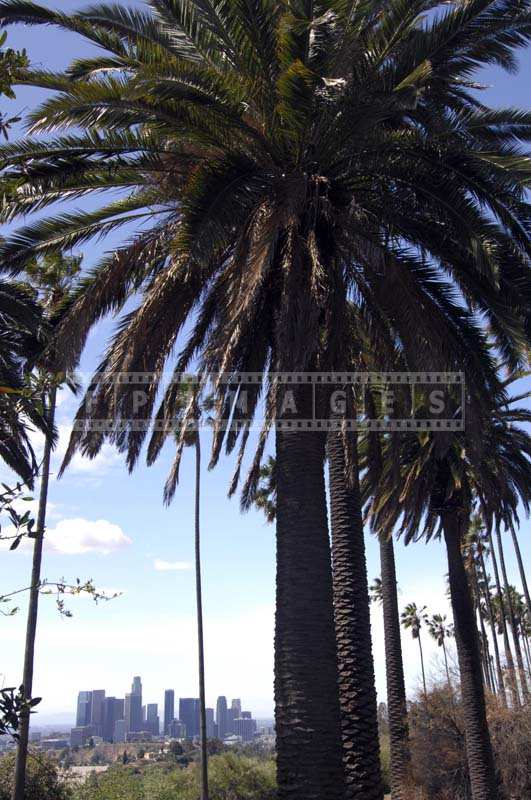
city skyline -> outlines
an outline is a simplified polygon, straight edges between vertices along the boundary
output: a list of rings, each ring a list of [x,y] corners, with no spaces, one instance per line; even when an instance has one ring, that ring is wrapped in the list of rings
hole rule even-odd
[[[195,697],[179,697],[177,706],[175,689],[165,689],[162,707],[156,702],[144,702],[141,676],[133,676],[130,692],[126,692],[123,698],[107,696],[105,689],[85,689],[77,691],[76,722],[70,733],[72,746],[83,746],[89,741],[98,738],[104,741],[116,743],[122,741],[140,741],[152,737],[165,737],[181,739],[198,739],[200,731],[200,700]],[[207,737],[224,740],[235,738],[245,742],[252,741],[257,731],[257,724],[251,710],[243,710],[241,698],[232,698],[229,706],[226,695],[219,695],[214,706],[208,706],[206,710]]]

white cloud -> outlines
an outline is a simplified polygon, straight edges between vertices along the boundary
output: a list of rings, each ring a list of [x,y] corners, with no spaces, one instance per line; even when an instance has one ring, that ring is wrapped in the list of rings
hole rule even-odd
[[[53,553],[67,555],[79,555],[89,553],[98,553],[104,555],[109,555],[123,549],[131,544],[131,540],[122,530],[120,526],[103,519],[93,521],[82,518],[60,519],[54,527],[47,527],[45,535],[45,550]],[[20,544],[20,551],[30,551],[34,545],[31,540],[25,539]],[[8,538],[12,532],[12,528],[6,528],[5,534]],[[2,543],[5,549],[11,542],[7,541]]]
[[[165,571],[184,571],[189,570],[193,567],[191,563],[182,561],[178,561],[172,562],[160,559],[154,559],[154,566],[155,570],[164,572]]]
[[[131,544],[131,539],[125,535],[120,526],[103,519],[92,521],[81,518],[67,519],[59,521],[54,528],[48,529],[46,536],[47,548],[53,552],[71,555],[82,554],[92,552],[108,555],[122,549]]]

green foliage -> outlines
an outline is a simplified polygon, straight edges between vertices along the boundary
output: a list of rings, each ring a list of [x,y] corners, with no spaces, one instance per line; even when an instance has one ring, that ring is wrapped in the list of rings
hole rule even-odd
[[[185,769],[174,768],[169,771],[162,766],[149,767],[140,772],[121,766],[115,766],[101,775],[95,775],[82,786],[75,789],[74,800],[196,800],[199,795],[199,779],[198,768],[195,764]],[[212,757],[209,762],[210,800],[273,800],[276,796],[275,769],[274,762],[237,756],[230,753]]]
[[[25,794],[25,800],[71,800],[72,796],[70,790],[59,776],[57,766],[54,761],[41,752],[30,751],[28,758]],[[0,800],[11,800],[12,784],[14,769],[14,753],[0,757]]]
[[[34,698],[28,701],[24,698],[23,687],[17,689],[13,688],[4,688],[0,689],[0,735],[10,735],[17,739],[21,714],[28,709],[30,710],[41,702],[41,698]]]
[[[27,55],[25,50],[21,51],[16,51],[11,48],[2,49],[8,34],[4,31],[0,36],[0,94],[10,99],[15,99],[15,94],[12,87],[18,78],[21,72],[29,66]],[[7,140],[9,127],[16,122],[21,118],[15,117],[7,119],[0,113],[0,131]]]

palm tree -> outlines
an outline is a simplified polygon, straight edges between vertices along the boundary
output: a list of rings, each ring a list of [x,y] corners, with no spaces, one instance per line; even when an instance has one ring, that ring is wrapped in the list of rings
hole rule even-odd
[[[498,617],[499,625],[503,638],[507,669],[512,702],[515,707],[520,704],[516,674],[512,652],[508,633],[507,614],[503,597],[503,591],[501,583],[496,555],[491,530],[486,531],[489,544],[489,553],[492,564],[496,591],[495,596],[495,600],[500,612]]]
[[[418,641],[421,665],[424,697],[427,702],[427,689],[423,655],[421,635],[421,630],[423,623],[427,624],[428,618],[426,611],[426,605],[420,608],[414,603],[409,603],[401,613],[401,622],[405,629],[410,629],[413,638]]]
[[[164,489],[164,502],[170,504],[175,494],[179,476],[179,469],[183,446],[193,446],[195,457],[194,539],[195,559],[196,610],[198,647],[198,667],[200,714],[200,770],[201,800],[209,800],[208,755],[206,716],[205,662],[204,647],[201,554],[201,534],[200,519],[201,497],[201,440],[200,436],[201,424],[204,414],[211,410],[211,400],[207,396],[201,403],[200,387],[181,387],[180,399],[176,409],[177,413],[174,422],[177,433],[181,424],[181,420],[186,419],[181,429],[177,442],[177,455]]]
[[[381,775],[376,692],[375,688],[366,557],[357,461],[356,462],[357,443],[348,441],[353,467],[348,471],[345,455],[345,443],[343,433],[339,431],[330,432],[328,439],[329,478],[335,623],[339,670],[339,691],[344,749],[347,798],[383,800],[383,786]]]
[[[478,575],[479,567],[478,544],[478,535],[476,531],[478,524],[474,515],[471,520],[470,526],[464,538],[462,545],[463,559],[469,580],[472,597],[479,621],[480,646],[482,655],[485,685],[491,692],[495,693],[496,689],[491,673],[491,667],[489,645],[485,624],[486,610],[483,602],[480,579]]]
[[[379,538],[380,550],[381,578],[376,578],[371,587],[372,600],[383,604],[387,701],[391,757],[390,762],[392,796],[393,800],[408,800],[411,780],[411,759],[406,695],[400,631],[400,619],[399,615],[394,547],[392,536],[386,537],[382,534]]]
[[[531,294],[526,265],[526,209],[521,198],[522,173],[516,140],[527,133],[527,116],[479,107],[468,86],[473,68],[492,61],[511,68],[515,50],[530,38],[520,0],[443,7],[421,24],[432,0],[317,7],[261,2],[255,9],[183,0],[150,0],[152,13],[111,5],[67,15],[18,0],[0,2],[0,21],[52,25],[84,35],[104,52],[94,58],[76,60],[64,75],[28,71],[23,82],[58,92],[32,114],[33,132],[61,132],[43,144],[38,138],[4,146],[7,218],[104,189],[124,191],[123,197],[90,211],[61,214],[30,223],[5,244],[0,255],[5,268],[17,269],[36,253],[79,244],[127,224],[147,223],[128,244],[104,259],[82,285],[61,326],[64,366],[75,365],[93,322],[139,293],[141,301],[123,321],[89,390],[95,415],[116,421],[114,431],[93,431],[87,401],[80,410],[68,457],[78,448],[93,456],[108,436],[135,465],[148,430],[139,430],[130,385],[109,387],[108,372],[153,373],[142,415],[151,417],[162,371],[186,322],[193,317],[193,330],[175,365],[179,373],[196,358],[204,370],[264,372],[267,418],[243,497],[252,495],[269,429],[275,418],[278,384],[271,374],[343,367],[344,310],[353,295],[376,327],[410,340],[412,319],[426,361],[435,341],[449,343],[448,322],[463,324],[470,353],[485,349],[469,309],[483,312],[501,352],[516,366]],[[321,433],[276,431],[278,551],[275,684],[280,799],[338,798],[343,794],[330,552],[323,471],[326,438]],[[174,390],[169,388],[156,421],[172,419]],[[151,438],[150,459],[156,457],[167,432]],[[228,432],[225,439],[229,452],[240,438]],[[214,463],[225,437],[214,436]]]
[[[423,535],[429,539],[442,528],[448,555],[449,579],[460,673],[470,778],[473,798],[494,798],[498,796],[498,786],[486,716],[481,660],[474,608],[461,551],[463,539],[469,526],[473,503],[476,498],[488,531],[495,524],[509,526],[516,518],[518,505],[521,500],[527,510],[529,504],[531,460],[531,438],[518,423],[527,421],[530,412],[513,407],[510,398],[503,394],[492,397],[490,413],[484,417],[474,438],[484,444],[478,450],[469,439],[467,431],[453,433],[449,436],[425,432],[402,437],[399,449],[387,447],[384,473],[376,493],[379,499],[375,515],[378,523],[389,525],[400,522],[398,531],[409,541]],[[397,508],[402,518],[397,521]]]
[[[515,528],[514,527],[510,529],[519,570],[520,577],[524,593],[527,609],[527,613],[531,619],[531,599],[527,582],[527,579],[523,562],[520,548]]]
[[[513,599],[508,578],[501,534],[499,526],[496,526],[496,535],[503,581],[504,592],[502,597],[507,613],[507,620],[511,629],[518,668],[519,681],[524,703],[527,703],[529,698],[529,692],[518,631],[513,604]]]
[[[453,626],[447,623],[446,615],[435,614],[427,620],[428,630],[433,639],[437,642],[438,647],[442,647],[443,651],[448,687],[451,694],[453,692],[448,663],[446,648],[446,639],[453,637]]]
[[[489,553],[487,538],[481,518],[478,514],[474,514],[471,519],[466,538],[479,563],[481,578],[478,582],[479,592],[483,596],[491,633],[496,669],[496,675],[499,692],[503,705],[507,707],[507,699],[505,685],[499,649],[493,607],[490,580],[486,567],[485,558]]]
[[[38,471],[38,465],[31,441],[30,430],[33,426],[46,435],[48,431],[45,419],[40,408],[37,387],[30,385],[31,363],[37,352],[43,325],[42,310],[26,286],[0,280],[0,459],[29,486],[33,485],[34,478]]]
[[[13,800],[22,800],[25,796],[26,768],[28,749],[30,717],[30,704],[32,699],[38,608],[41,584],[41,570],[47,508],[51,454],[54,443],[54,430],[57,390],[61,378],[51,373],[48,358],[43,355],[38,361],[42,382],[42,404],[47,424],[42,464],[37,518],[34,538],[25,643],[22,686],[24,699],[28,703],[21,715],[17,745],[13,791]],[[81,259],[77,257],[50,254],[27,265],[26,270],[46,317],[50,320],[65,300],[81,267]]]

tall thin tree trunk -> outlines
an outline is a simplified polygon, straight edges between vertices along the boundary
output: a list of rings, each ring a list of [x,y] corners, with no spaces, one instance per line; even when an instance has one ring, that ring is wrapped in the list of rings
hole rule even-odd
[[[443,651],[447,680],[449,689],[451,694],[453,694],[453,689],[451,680],[450,675],[448,662],[446,648],[444,638],[442,643]]]
[[[499,527],[497,525],[496,530],[497,541],[503,580],[507,602],[507,607],[509,618],[509,623],[511,628],[517,662],[522,694],[525,704],[529,699],[529,692],[517,628],[508,578],[502,541]]]
[[[488,575],[483,552],[481,545],[479,549],[480,563],[482,572],[484,588],[483,594],[485,601],[494,650],[494,655],[496,667],[497,681],[502,704],[507,708],[507,699],[506,690],[500,656],[494,614],[490,592]]]
[[[386,536],[382,534],[379,538],[380,548],[381,575],[385,646],[386,677],[390,747],[391,756],[390,761],[392,798],[396,800],[409,800],[411,785],[411,760],[407,711],[407,702],[405,686],[397,589],[396,568],[392,535]]]
[[[418,636],[418,641],[420,654],[421,668],[422,673],[423,689],[426,703],[428,698],[427,692],[427,688],[424,663],[423,652],[420,630]]]
[[[517,535],[513,527],[511,527],[511,533],[518,564],[520,576],[526,602],[529,618],[531,621],[531,600],[527,580],[519,544]]]
[[[353,475],[347,477],[343,436],[340,432],[329,432],[328,443],[334,603],[339,675],[339,688],[347,800],[383,800],[373,655],[367,570],[356,452],[357,442],[352,439]]]
[[[55,415],[57,388],[54,384],[49,391],[48,400],[47,417],[49,425],[49,432],[45,440],[43,458],[36,531],[34,542],[27,622],[22,686],[24,698],[28,701],[32,698],[35,648],[40,590],[42,556],[46,517],[53,430]],[[29,737],[30,715],[28,707],[21,715],[15,766],[14,783],[12,796],[13,800],[24,800],[26,769]]]
[[[473,604],[461,551],[461,540],[462,536],[461,523],[458,513],[447,512],[443,519],[443,526],[448,558],[449,580],[460,674],[467,758],[473,800],[499,800],[502,796],[496,773],[486,714],[485,696],[481,676],[481,661],[478,637]]]
[[[489,543],[495,581],[497,597],[500,610],[502,631],[505,651],[507,669],[509,677],[509,686],[514,707],[520,706],[520,701],[513,658],[508,635],[504,602],[497,562],[492,535],[490,530],[488,530]]]
[[[324,473],[325,435],[318,432],[286,432],[276,430],[277,512],[277,567],[275,653],[275,684],[278,790],[278,800],[344,800],[344,785],[340,724],[337,657],[334,627],[330,545],[328,532]]]
[[[520,632],[524,650],[528,672],[531,677],[531,653],[529,647],[529,643],[525,631],[524,625],[522,620],[520,620]]]
[[[490,681],[490,672],[488,650],[488,642],[483,617],[481,612],[480,591],[479,583],[476,568],[475,561],[472,564],[472,570],[474,589],[473,602],[478,615],[480,630],[480,650],[482,657],[483,669],[485,684],[490,691],[493,691]]]
[[[201,564],[200,506],[201,468],[201,454],[200,433],[198,429],[195,442],[195,558],[198,649],[199,679],[200,719],[201,777],[201,800],[209,800],[208,773],[208,760],[206,716],[205,668],[204,649]]]

